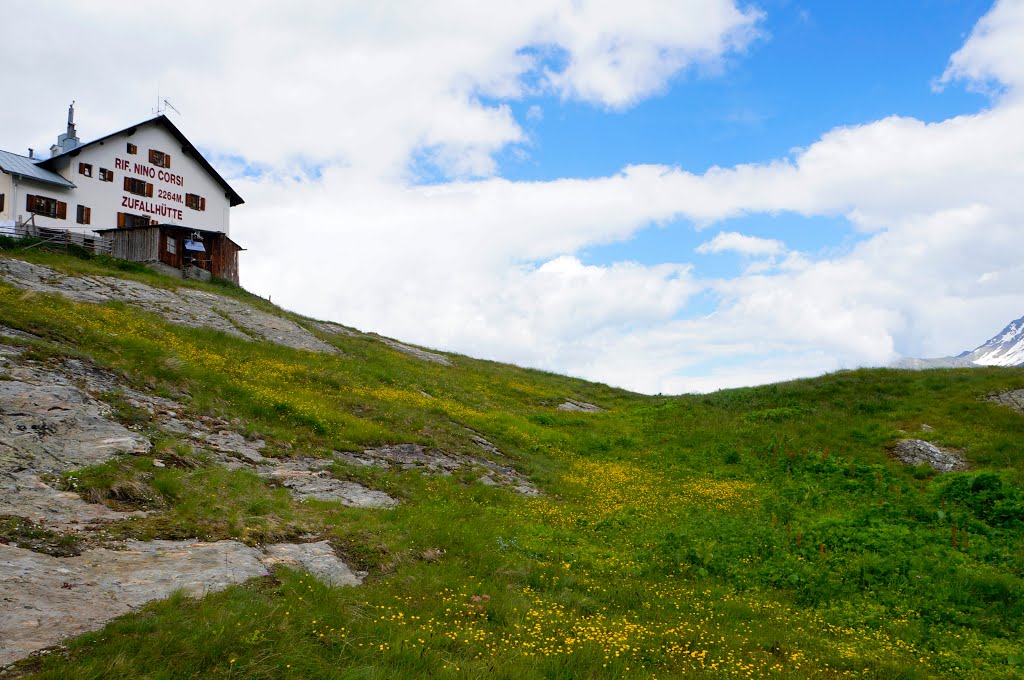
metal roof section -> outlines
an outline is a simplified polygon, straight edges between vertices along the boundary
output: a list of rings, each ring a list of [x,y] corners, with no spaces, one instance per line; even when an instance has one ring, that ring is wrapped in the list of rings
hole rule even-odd
[[[76,188],[73,183],[56,173],[40,166],[37,159],[33,159],[13,153],[0,150],[0,171],[25,179],[54,185],[66,188]]]
[[[201,165],[224,189],[232,208],[245,202],[240,196],[213,167],[198,150],[166,116],[162,114],[148,120],[77,146],[73,149],[44,160],[39,161],[39,165],[46,166],[51,165],[55,160],[69,155],[74,156],[83,149],[94,144],[107,140],[118,135],[131,132],[140,127],[153,124],[160,124],[182,144],[182,151],[187,153]]]

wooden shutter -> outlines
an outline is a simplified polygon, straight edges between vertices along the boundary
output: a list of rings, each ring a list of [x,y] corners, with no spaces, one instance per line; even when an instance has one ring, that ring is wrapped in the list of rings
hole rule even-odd
[[[206,201],[205,197],[200,197],[199,202],[199,206],[200,211],[205,211],[206,207]]]
[[[34,212],[36,197],[33,195],[26,195],[26,211],[30,212]]]
[[[154,186],[153,184],[147,182],[146,185],[146,194],[145,192],[146,197],[151,197],[153,196],[153,192]]]
[[[4,212],[5,202],[5,194],[0,194],[0,212]]]
[[[122,212],[117,212],[117,228],[125,228],[125,219],[126,215]]]
[[[82,161],[79,164],[79,174],[85,174],[85,165]]]
[[[82,224],[88,225],[91,224],[91,208],[87,207],[79,206],[82,210]]]
[[[129,177],[125,175],[124,180],[124,191],[129,192],[130,192],[131,183]]]
[[[164,157],[164,167],[168,169],[171,167],[171,158],[169,154],[165,154]]]
[[[56,217],[59,219],[66,219],[67,213],[67,203],[63,202],[57,201],[56,212]]]

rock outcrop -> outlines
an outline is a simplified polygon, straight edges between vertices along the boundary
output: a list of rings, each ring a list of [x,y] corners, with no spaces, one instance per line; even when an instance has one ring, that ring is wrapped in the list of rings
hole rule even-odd
[[[350,464],[371,467],[394,468],[405,470],[420,470],[428,474],[449,475],[460,469],[478,469],[480,474],[478,481],[486,485],[506,486],[523,495],[532,496],[538,495],[539,491],[520,473],[511,466],[503,465],[484,458],[470,455],[449,453],[415,444],[401,444],[365,450],[361,452],[334,452],[337,459]],[[479,447],[494,455],[502,455],[495,446],[478,435],[473,438]]]
[[[211,328],[244,339],[263,340],[298,349],[330,353],[338,353],[336,348],[313,335],[310,331],[288,319],[268,313],[229,297],[189,288],[179,288],[172,291],[129,280],[103,276],[67,276],[51,268],[13,259],[0,258],[0,278],[20,288],[42,293],[55,293],[80,302],[103,303],[114,300],[133,305],[157,314],[173,323]]]
[[[891,450],[893,457],[908,465],[915,466],[925,462],[940,473],[963,470],[968,468],[966,461],[960,452],[941,449],[927,441],[916,439],[904,439],[896,443]]]
[[[1014,390],[987,396],[987,400],[1010,408],[1020,413],[1024,413],[1024,390]]]
[[[196,597],[267,574],[270,567],[285,566],[302,569],[333,585],[350,586],[361,584],[364,574],[354,572],[337,557],[326,542],[302,544],[278,544],[259,549],[234,541],[202,542],[154,540],[149,542],[127,541],[119,551],[100,547],[74,557],[59,558],[0,543],[0,666],[70,637],[103,627],[107,621],[180,590]]]
[[[585,402],[571,399],[557,406],[557,410],[592,413],[605,412],[605,409],[599,407]]]

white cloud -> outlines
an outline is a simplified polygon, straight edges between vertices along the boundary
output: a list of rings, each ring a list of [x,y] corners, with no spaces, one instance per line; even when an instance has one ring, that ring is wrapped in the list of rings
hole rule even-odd
[[[244,3],[179,0],[173,8],[151,1],[40,2],[12,0],[4,14],[21,27],[73,27],[74,40],[49,40],[45,50],[38,49],[39,34],[30,30],[9,31],[0,47],[4,63],[23,64],[26,53],[34,55],[30,67],[4,71],[5,92],[31,94],[32,106],[6,110],[0,149],[32,143],[45,147],[59,130],[68,99],[79,98],[80,132],[92,136],[125,126],[150,113],[158,87],[184,114],[181,125],[199,145],[278,167],[297,162],[358,167],[363,174],[399,177],[413,153],[425,150],[451,176],[484,176],[494,173],[493,153],[525,137],[507,106],[485,103],[485,99],[519,99],[536,87],[608,106],[622,106],[663,87],[674,76],[693,64],[714,65],[728,52],[744,48],[756,35],[757,12],[737,9],[732,0],[653,0],[627,4],[596,0],[528,0],[499,4],[448,0],[376,5],[356,0],[339,2],[251,0]],[[567,55],[563,65],[544,61],[538,56],[553,50]],[[160,27],[135,40],[140,26],[150,26],[157,15]],[[39,114],[54,111],[52,122]]]
[[[997,78],[1008,90],[986,110],[933,123],[897,116],[831,131],[809,146],[773,161],[691,173],[673,166],[634,165],[608,177],[517,183],[495,176],[494,154],[526,137],[507,102],[546,88],[607,107],[620,107],[661,89],[688,67],[709,68],[753,39],[757,15],[727,2],[606,3],[529,1],[494,6],[458,1],[367,8],[366,3],[250,4],[183,2],[165,16],[156,43],[142,49],[122,35],[143,23],[156,5],[102,1],[63,6],[80,39],[36,50],[28,33],[12,33],[0,47],[0,55],[12,64],[30,50],[38,57],[29,68],[4,72],[4,92],[34,92],[33,108],[6,108],[0,148],[47,144],[60,128],[70,88],[79,91],[82,135],[100,134],[139,118],[157,84],[186,115],[179,121],[187,134],[216,154],[236,154],[269,170],[261,177],[233,181],[248,203],[233,214],[233,230],[244,243],[243,284],[294,309],[419,343],[570,373],[655,393],[711,389],[886,362],[899,353],[932,356],[971,348],[1022,313],[1023,208],[1016,198],[1024,181],[1024,102],[1020,102],[1019,3],[999,3],[979,24],[942,77],[980,84]],[[701,281],[687,263],[586,265],[576,255],[587,247],[629,239],[644,229],[685,217],[703,227],[746,213],[846,216],[861,230],[860,241],[846,251],[824,255],[788,253],[780,242],[725,232],[701,246],[775,258],[732,279]],[[414,155],[426,154],[453,177],[486,176],[419,186],[405,174]],[[61,4],[15,0],[8,12],[21,25],[49,25]],[[117,61],[81,50],[81,44],[124,45]],[[714,313],[694,317],[689,306],[711,294],[721,301]],[[131,81],[122,65],[127,61],[153,81]],[[548,49],[565,54],[564,62],[540,61]],[[317,181],[302,172],[309,165],[323,168]]]
[[[755,27],[761,13],[752,9],[742,10],[730,3],[695,0],[635,0],[625,3],[608,0],[585,0],[560,7],[556,19],[543,30],[544,38],[568,51],[568,64],[563,70],[548,73],[549,81],[567,97],[574,97],[612,107],[623,107],[663,88],[674,74],[693,64],[715,66],[724,53],[745,48],[757,34]]]
[[[780,240],[767,239],[745,235],[735,232],[720,232],[714,238],[699,245],[695,251],[701,254],[713,254],[727,252],[733,252],[748,257],[781,255],[785,250],[785,246]]]
[[[1018,0],[1001,0],[978,22],[966,44],[951,57],[948,67],[939,81],[940,86],[958,79],[967,80],[978,89],[989,89],[995,82],[1007,86],[1018,87],[1024,84],[1024,4]]]

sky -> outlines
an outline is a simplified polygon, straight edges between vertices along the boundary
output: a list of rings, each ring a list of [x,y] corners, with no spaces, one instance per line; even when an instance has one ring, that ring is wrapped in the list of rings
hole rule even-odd
[[[4,0],[5,15],[39,31],[5,32],[0,90],[12,99],[0,111],[0,149],[46,148],[64,127],[67,105],[74,98],[79,135],[87,141],[152,116],[158,93],[181,112],[168,114],[247,201],[231,213],[231,237],[243,246],[242,285],[291,310],[422,345],[577,376],[651,394],[713,391],[973,349],[1024,312],[1024,96],[1024,1],[910,0],[895,3],[701,0],[520,0],[515,3],[480,3],[467,0],[250,2]],[[53,28],[68,39],[45,40]]]

